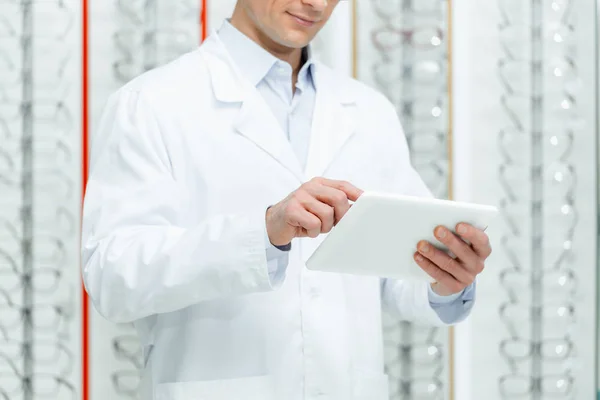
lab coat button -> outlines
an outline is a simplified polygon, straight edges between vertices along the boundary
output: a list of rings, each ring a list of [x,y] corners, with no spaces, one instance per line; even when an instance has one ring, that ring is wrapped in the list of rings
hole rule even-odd
[[[310,295],[314,298],[315,298],[319,297],[320,293],[320,289],[316,287],[311,287],[310,290]]]

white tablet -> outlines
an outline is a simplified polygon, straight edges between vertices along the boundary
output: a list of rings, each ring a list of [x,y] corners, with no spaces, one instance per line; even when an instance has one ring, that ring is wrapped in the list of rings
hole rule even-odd
[[[458,223],[464,222],[485,230],[498,214],[497,207],[443,200],[368,192],[365,192],[333,229],[307,261],[307,268],[312,270],[393,278],[408,280],[433,280],[416,263],[413,258],[419,240],[426,240],[442,249],[447,250],[434,236],[433,231],[437,226],[442,225],[453,231]]]

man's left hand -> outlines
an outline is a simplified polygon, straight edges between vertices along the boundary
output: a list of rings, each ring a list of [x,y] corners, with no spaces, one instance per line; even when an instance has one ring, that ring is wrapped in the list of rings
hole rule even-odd
[[[434,230],[435,237],[449,249],[456,258],[451,257],[448,253],[437,248],[426,241],[419,241],[414,258],[418,265],[436,281],[432,286],[433,291],[441,296],[447,296],[458,293],[470,286],[484,269],[486,260],[492,253],[489,238],[485,232],[467,224],[461,223],[456,226],[457,235],[441,225]],[[462,240],[468,241],[470,245]]]

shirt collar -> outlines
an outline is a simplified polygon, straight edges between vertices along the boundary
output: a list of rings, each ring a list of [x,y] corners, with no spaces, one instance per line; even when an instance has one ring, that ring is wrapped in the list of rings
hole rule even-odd
[[[260,82],[268,76],[270,72],[276,64],[286,64],[289,68],[289,64],[281,60],[274,56],[233,26],[226,18],[218,32],[220,39],[225,46],[232,59],[241,71],[245,78],[249,80],[253,86],[257,86]],[[305,61],[299,73],[297,86],[302,90],[308,83],[314,86],[313,71],[314,59],[312,49],[308,46],[303,49],[303,54],[302,59]]]
[[[299,72],[297,86],[300,90],[304,90],[309,83],[315,89],[315,85],[313,77],[313,71],[314,59],[312,49],[309,45],[303,49],[302,58],[303,64]]]

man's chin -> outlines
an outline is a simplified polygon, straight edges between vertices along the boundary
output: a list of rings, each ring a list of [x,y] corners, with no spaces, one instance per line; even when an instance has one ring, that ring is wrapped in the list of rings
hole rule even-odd
[[[313,35],[310,35],[304,32],[293,31],[289,33],[284,39],[283,37],[281,44],[287,46],[285,47],[300,49],[305,47],[311,42],[314,37]]]

